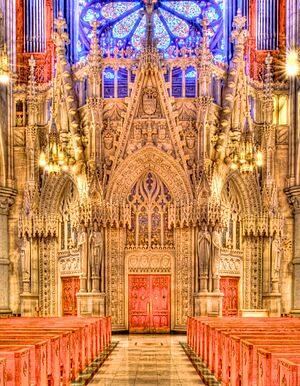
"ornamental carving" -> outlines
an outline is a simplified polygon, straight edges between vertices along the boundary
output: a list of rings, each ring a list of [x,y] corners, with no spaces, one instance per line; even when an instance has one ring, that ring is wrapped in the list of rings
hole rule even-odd
[[[67,256],[63,253],[59,254],[60,272],[61,276],[70,276],[77,275],[81,274],[81,270],[80,257],[79,253],[75,253],[72,255],[67,255]]]
[[[159,253],[139,252],[133,253],[131,254],[127,252],[128,270],[128,274],[171,274],[172,255],[163,252]]]

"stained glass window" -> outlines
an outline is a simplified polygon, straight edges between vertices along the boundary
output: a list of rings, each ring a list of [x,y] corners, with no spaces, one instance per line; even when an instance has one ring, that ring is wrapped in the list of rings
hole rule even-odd
[[[197,0],[192,1],[182,0],[158,0],[155,4],[153,14],[154,33],[159,49],[163,50],[165,54],[168,47],[179,48],[185,45],[188,48],[194,48],[200,43],[202,32],[201,21],[205,15],[208,19],[209,23],[208,28],[210,47],[217,60],[223,60],[224,56],[223,21],[223,0]],[[131,46],[135,51],[139,51],[142,46],[142,42],[145,37],[146,25],[145,6],[143,0],[133,1],[119,1],[79,0],[80,26],[80,38],[77,47],[80,58],[85,58],[89,50],[91,31],[90,22],[96,20],[100,21],[99,32],[101,44],[106,48],[115,46],[122,47]]]

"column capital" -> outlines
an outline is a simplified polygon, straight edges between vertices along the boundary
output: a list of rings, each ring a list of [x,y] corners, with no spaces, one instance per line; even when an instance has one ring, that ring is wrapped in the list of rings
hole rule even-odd
[[[284,189],[284,191],[287,196],[289,204],[294,213],[300,213],[300,185],[297,185]]]
[[[0,215],[8,215],[10,206],[14,203],[17,192],[15,189],[3,187],[0,187]]]

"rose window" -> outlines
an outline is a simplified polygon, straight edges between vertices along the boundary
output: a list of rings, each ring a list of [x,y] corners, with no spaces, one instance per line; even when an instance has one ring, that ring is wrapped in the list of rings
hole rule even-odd
[[[152,19],[154,28],[154,36],[157,41],[158,48],[163,51],[166,57],[170,50],[180,48],[184,46],[190,49],[197,47],[201,40],[202,32],[201,21],[205,15],[208,20],[208,31],[210,47],[214,55],[217,60],[223,60],[224,56],[223,21],[223,0],[182,1],[156,0],[154,6]],[[108,1],[86,0],[79,0],[80,22],[80,38],[78,44],[79,57],[82,59],[88,54],[91,35],[91,29],[90,22],[97,20],[100,22],[99,31],[100,41],[103,48],[126,47],[130,46],[135,52],[141,49],[146,30],[146,14],[144,1]]]

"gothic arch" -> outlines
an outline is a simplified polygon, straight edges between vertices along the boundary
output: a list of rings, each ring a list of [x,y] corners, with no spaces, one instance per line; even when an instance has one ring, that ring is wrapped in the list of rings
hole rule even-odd
[[[261,207],[261,202],[259,188],[257,184],[256,177],[255,175],[244,175],[244,176],[239,173],[235,172],[229,172],[226,177],[222,188],[222,192],[225,187],[230,180],[235,191],[234,193],[237,195],[241,205],[242,205],[242,210],[245,215],[249,215],[255,213],[259,214]]]
[[[160,177],[166,184],[172,193],[175,201],[192,201],[193,195],[189,181],[180,163],[167,154],[152,146],[145,146],[140,150],[127,158],[120,164],[113,174],[108,186],[106,197],[107,200],[116,200],[124,203],[130,190],[134,183],[147,171],[152,171]]]
[[[70,179],[74,184],[77,189],[77,184],[70,175],[66,173],[63,173],[57,176],[53,175],[49,176],[41,193],[40,206],[40,213],[49,215],[50,214],[54,214],[58,213],[59,205],[61,201],[62,195]]]

